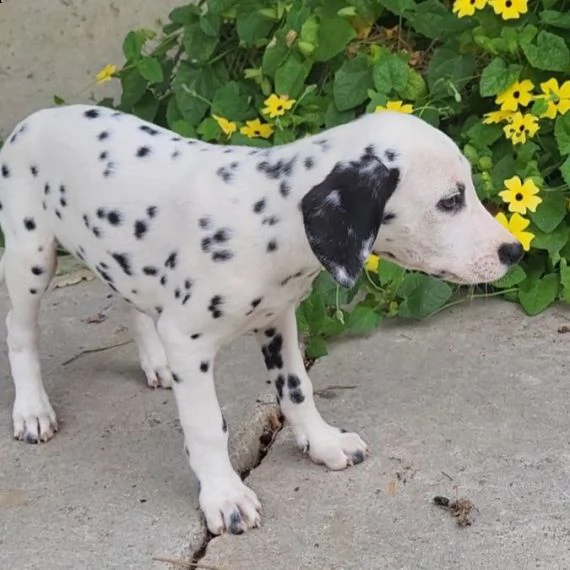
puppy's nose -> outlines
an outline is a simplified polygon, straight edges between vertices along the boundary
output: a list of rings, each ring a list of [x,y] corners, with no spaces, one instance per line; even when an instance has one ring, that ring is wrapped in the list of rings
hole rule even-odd
[[[516,242],[510,243],[504,243],[499,247],[498,252],[499,260],[504,264],[508,266],[514,265],[516,263],[521,259],[524,253],[523,247],[520,243]]]

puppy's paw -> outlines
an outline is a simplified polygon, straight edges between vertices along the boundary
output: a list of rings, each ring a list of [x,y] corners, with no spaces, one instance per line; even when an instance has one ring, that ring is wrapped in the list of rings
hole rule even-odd
[[[326,425],[326,429],[319,429],[318,432],[307,437],[304,442],[304,448],[313,462],[319,464],[323,464],[331,470],[342,470],[349,466],[355,465],[362,462],[370,452],[366,443],[355,433],[347,433],[331,426]]]
[[[255,493],[245,485],[234,472],[228,477],[212,479],[202,484],[199,500],[201,508],[205,516],[207,525],[211,533],[219,535],[225,532],[232,534],[241,534],[249,529],[260,526],[260,517],[261,505]]]
[[[16,399],[13,411],[13,420],[14,438],[21,441],[34,444],[41,442],[46,442],[52,438],[58,429],[56,415],[46,395],[38,398],[29,398],[25,401],[21,399]]]
[[[161,387],[167,389],[172,388],[172,375],[170,369],[166,365],[155,368],[151,366],[143,367],[141,362],[141,366],[146,375],[148,386],[154,389]]]

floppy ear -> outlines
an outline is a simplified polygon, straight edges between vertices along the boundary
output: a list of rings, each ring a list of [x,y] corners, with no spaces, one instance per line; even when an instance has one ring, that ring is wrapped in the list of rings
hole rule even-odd
[[[356,283],[378,233],[384,212],[384,206],[399,182],[399,172],[397,168],[389,169],[368,147],[360,160],[346,163],[337,163],[333,169],[321,183],[313,187],[302,199],[301,207],[305,229],[311,249],[319,261],[338,283],[345,287],[352,287]]]

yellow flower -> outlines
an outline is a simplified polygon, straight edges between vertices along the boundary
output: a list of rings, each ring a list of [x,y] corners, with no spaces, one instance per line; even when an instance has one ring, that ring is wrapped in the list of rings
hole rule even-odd
[[[111,80],[113,75],[116,71],[117,67],[113,64],[108,64],[97,73],[96,78],[96,83],[100,84]]]
[[[256,120],[246,121],[246,126],[241,127],[240,133],[248,137],[252,138],[261,137],[266,139],[270,137],[274,131],[274,127],[268,123],[262,124],[259,119],[254,119]]]
[[[490,112],[485,114],[483,120],[483,124],[492,124],[511,119],[513,114],[513,111],[507,111],[497,110],[499,111]]]
[[[398,112],[406,114],[411,114],[414,110],[412,104],[405,104],[400,100],[396,100],[394,101],[388,101],[386,106],[382,106],[378,105],[375,109],[376,112],[389,111]]]
[[[489,0],[489,3],[492,7],[497,15],[501,15],[503,20],[516,19],[520,18],[521,14],[527,13],[528,9],[527,5],[529,0]]]
[[[220,116],[214,114],[213,117],[223,132],[229,137],[236,132],[237,128],[236,123]]]
[[[380,260],[378,256],[374,254],[370,254],[366,261],[364,266],[366,271],[369,272],[373,273],[377,273]]]
[[[286,96],[279,96],[275,94],[271,94],[264,102],[265,106],[262,111],[263,114],[269,115],[270,118],[275,118],[275,117],[284,115],[286,111],[290,110],[295,102],[295,99],[290,99]]]
[[[453,13],[457,13],[457,17],[460,18],[466,16],[472,16],[475,12],[476,9],[483,9],[487,3],[487,0],[455,0],[453,7]]]
[[[536,97],[547,99],[548,106],[547,109],[540,117],[554,119],[557,113],[564,115],[570,108],[570,81],[565,81],[560,87],[555,77],[545,82],[540,84],[543,94]]]
[[[509,221],[503,212],[498,213],[494,218],[509,231],[513,236],[516,239],[522,244],[524,251],[529,251],[531,242],[535,236],[533,233],[524,231],[530,223],[530,221],[524,218],[517,213],[513,213]]]
[[[512,140],[512,144],[517,144],[526,143],[527,137],[531,138],[535,135],[539,128],[537,117],[531,114],[527,114],[523,115],[519,112],[517,112],[503,129],[507,138]]]
[[[516,82],[513,84],[506,90],[498,95],[495,101],[500,106],[502,111],[517,111],[519,105],[526,106],[532,101],[533,97],[531,92],[535,85],[529,80],[524,80],[521,82]]]
[[[537,196],[539,189],[535,184],[532,179],[528,178],[523,183],[517,175],[503,182],[507,189],[498,193],[505,203],[509,203],[508,207],[509,211],[524,215],[528,211],[535,212],[538,205],[542,202],[541,198]]]

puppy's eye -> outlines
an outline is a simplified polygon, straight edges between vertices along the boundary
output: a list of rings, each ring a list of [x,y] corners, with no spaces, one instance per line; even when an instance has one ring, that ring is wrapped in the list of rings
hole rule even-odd
[[[464,195],[460,192],[449,197],[441,199],[437,204],[438,209],[444,212],[452,212],[457,211],[463,207],[465,203]]]

